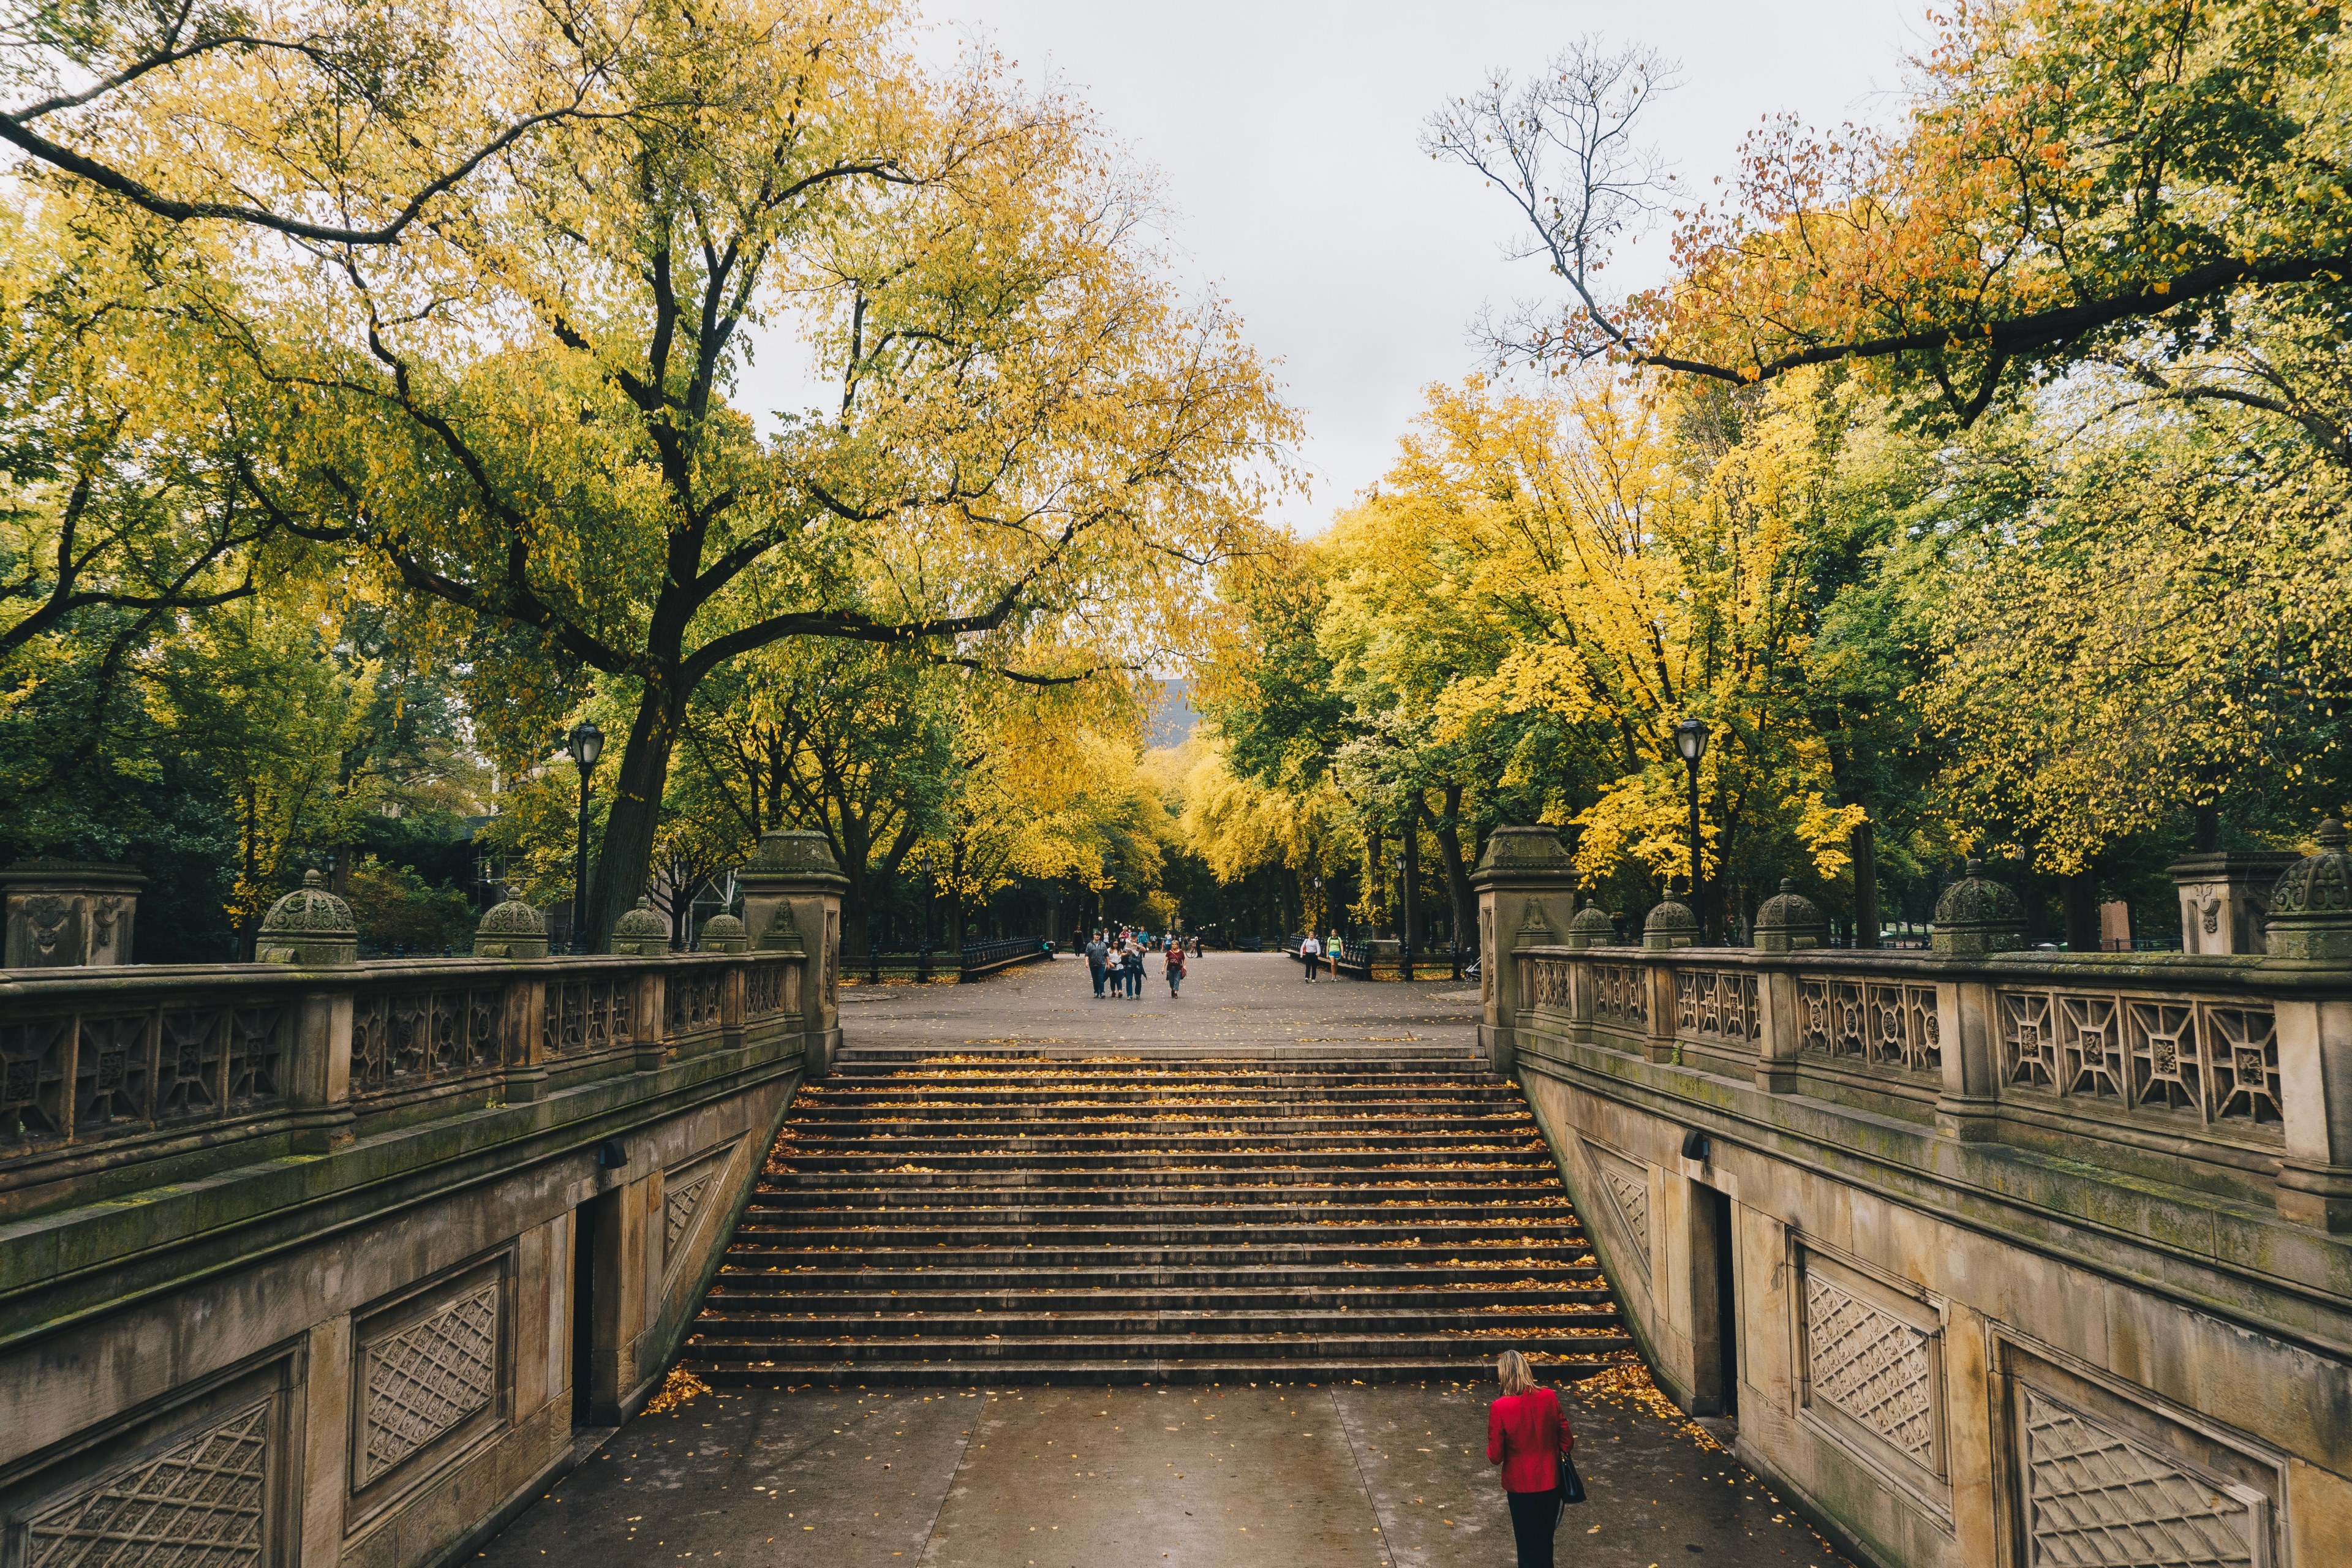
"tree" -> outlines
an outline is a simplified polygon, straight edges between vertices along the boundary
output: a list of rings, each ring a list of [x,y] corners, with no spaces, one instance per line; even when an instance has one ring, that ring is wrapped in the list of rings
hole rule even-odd
[[[0,49],[0,138],[38,162],[168,221],[220,220],[320,244],[394,245],[455,188],[535,132],[570,119],[623,112],[609,92],[614,69],[643,15],[635,5],[605,10],[560,0],[482,5],[408,0],[398,5],[311,0],[258,9],[215,0],[100,0],[21,6]]]
[[[67,627],[79,612],[105,605],[137,613],[107,623],[133,642],[154,632],[163,617],[248,596],[274,526],[242,491],[236,472],[257,416],[245,389],[219,372],[213,342],[195,315],[185,284],[214,263],[190,237],[152,221],[128,220],[63,191],[19,186],[0,211],[0,667]]]
[[[255,332],[250,355],[301,415],[253,487],[285,526],[358,554],[363,592],[408,595],[414,626],[450,636],[470,617],[529,633],[517,657],[586,668],[635,689],[590,902],[601,931],[644,888],[668,768],[696,687],[733,658],[806,636],[931,647],[940,657],[1054,680],[1191,640],[1210,604],[1205,567],[1253,539],[1263,459],[1288,426],[1261,369],[1219,309],[1180,310],[1139,239],[1134,197],[1104,166],[1089,125],[1066,103],[1007,99],[984,58],[950,81],[925,80],[900,57],[898,10],[878,3],[819,15],[743,0],[695,13],[648,13],[610,74],[627,116],[565,119],[507,150],[496,190],[469,181],[427,245],[413,240],[371,258],[345,247],[275,275],[270,287],[330,349],[296,353]],[[746,351],[741,329],[788,299],[822,323],[814,344],[841,373],[841,405],[762,442],[725,395]],[[527,757],[546,731],[522,725],[510,744]]]
[[[1947,415],[1969,424],[2000,394],[2116,352],[2189,356],[2227,343],[2250,313],[2342,320],[2352,242],[2338,7],[2239,0],[2153,5],[2103,0],[1956,0],[1945,13],[1906,125],[1890,136],[1850,127],[1824,138],[1781,121],[1749,138],[1734,201],[1686,214],[1675,237],[1676,279],[1624,302],[1604,297],[1597,278],[1628,217],[1656,205],[1660,189],[1630,137],[1658,76],[1646,56],[1581,44],[1519,99],[1496,90],[1457,102],[1432,122],[1432,150],[1465,161],[1507,188],[1571,297],[1568,307],[1519,336],[1518,348],[1539,360],[1609,356],[1737,384],[1840,361],[1883,367],[1890,385],[1923,387]],[[1567,153],[1556,175],[1541,161],[1547,146]]]
[[[705,682],[688,715],[680,770],[705,780],[713,803],[746,844],[770,827],[794,826],[824,831],[849,883],[843,899],[843,945],[851,955],[868,952],[872,914],[923,836],[936,829],[952,782],[960,675],[908,648],[831,640],[804,640],[772,646]]]

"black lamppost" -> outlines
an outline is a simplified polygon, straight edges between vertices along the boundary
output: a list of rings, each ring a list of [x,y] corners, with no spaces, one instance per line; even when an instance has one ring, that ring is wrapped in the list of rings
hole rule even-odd
[[[1694,916],[1699,918],[1702,932],[1706,930],[1698,889],[1700,863],[1699,769],[1710,734],[1706,723],[1694,718],[1685,718],[1677,724],[1674,734],[1675,748],[1686,764],[1690,872],[1689,889]]]
[[[566,745],[580,772],[580,803],[575,857],[575,892],[573,903],[573,952],[583,953],[590,952],[588,931],[588,855],[589,813],[592,773],[602,750],[604,736],[593,721],[584,720],[569,732]]]

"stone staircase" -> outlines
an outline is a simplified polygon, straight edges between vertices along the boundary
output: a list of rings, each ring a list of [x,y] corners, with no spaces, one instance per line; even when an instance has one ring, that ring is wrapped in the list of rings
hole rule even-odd
[[[1519,1091],[1465,1051],[1375,1059],[1225,1057],[1057,1059],[1006,1054],[938,1057],[868,1050],[846,1055],[836,1076],[802,1091],[683,1352],[682,1364],[710,1383],[740,1386],[1486,1379],[1500,1349],[1518,1347],[1557,1382],[1626,1360],[1633,1350]]]

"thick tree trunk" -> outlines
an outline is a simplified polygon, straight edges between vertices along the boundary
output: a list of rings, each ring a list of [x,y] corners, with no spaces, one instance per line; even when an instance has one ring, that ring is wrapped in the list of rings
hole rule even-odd
[[[2073,952],[2095,952],[2100,950],[2100,929],[2095,900],[2095,880],[2088,870],[2066,877],[2063,883],[2063,899],[2067,947]]]
[[[1854,869],[1854,947],[1874,949],[1881,945],[1881,923],[1874,853],[1874,825],[1865,820],[1850,831],[1850,846]]]
[[[1466,953],[1475,942],[1475,921],[1460,837],[1458,817],[1464,786],[1451,783],[1444,788],[1444,809],[1436,823],[1435,830],[1448,889],[1453,942]]]
[[[667,768],[679,730],[679,717],[667,697],[667,682],[647,681],[616,772],[598,771],[609,782],[609,807],[604,837],[592,869],[588,952],[607,952],[611,929],[646,890]]]

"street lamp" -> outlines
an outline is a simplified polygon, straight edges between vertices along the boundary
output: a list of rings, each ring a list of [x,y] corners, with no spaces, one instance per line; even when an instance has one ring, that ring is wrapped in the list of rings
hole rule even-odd
[[[1700,917],[1700,898],[1697,891],[1700,864],[1699,770],[1710,733],[1703,721],[1686,717],[1676,725],[1674,734],[1675,748],[1685,763],[1687,774],[1688,844],[1690,861],[1689,888],[1694,915]]]
[[[575,890],[573,907],[573,952],[588,952],[588,845],[591,778],[605,738],[593,721],[583,720],[568,733],[567,749],[580,770],[580,801],[575,858]]]

